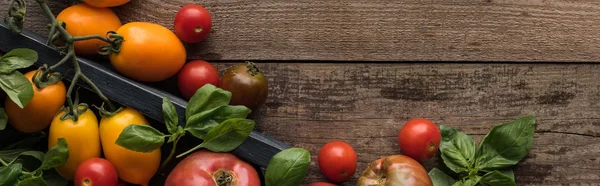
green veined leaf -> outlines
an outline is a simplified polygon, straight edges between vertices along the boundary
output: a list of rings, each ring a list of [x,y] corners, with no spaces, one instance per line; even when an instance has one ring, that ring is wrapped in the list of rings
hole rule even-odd
[[[265,178],[266,186],[295,186],[300,185],[308,173],[308,170],[310,166],[310,153],[306,149],[298,148],[290,148],[282,151],[278,153],[274,156],[270,160],[265,173]]]
[[[199,88],[189,101],[186,110],[186,120],[188,120],[192,115],[224,105],[228,105],[231,98],[231,93],[222,89],[218,88],[211,84],[207,84],[200,88]]]
[[[433,186],[448,186],[453,185],[457,181],[442,171],[436,168],[433,168],[428,174],[433,184]]]
[[[513,179],[499,171],[495,170],[486,174],[481,178],[481,182],[485,183],[491,186],[516,186],[514,179]]]
[[[457,130],[453,128],[441,125],[440,130],[442,134],[442,140],[440,146],[441,156],[445,165],[453,171],[457,173],[468,171],[472,164],[474,160],[475,148],[475,144],[472,138],[468,135]]]
[[[178,115],[172,102],[166,97],[163,98],[162,108],[166,125],[169,132],[169,133],[173,134],[177,132],[178,120]]]
[[[201,146],[206,148],[214,152],[227,152],[235,149],[245,141],[255,127],[255,123],[253,120],[237,118],[227,120],[211,129],[206,135],[205,139]]]
[[[45,180],[42,177],[36,176],[32,177],[30,177],[20,181],[18,183],[16,186],[48,186],[48,185]]]
[[[186,130],[196,137],[200,139],[204,139],[206,134],[210,130],[215,126],[224,121],[228,119],[239,118],[245,118],[252,111],[244,106],[236,106],[224,105],[192,115],[187,121]]]
[[[0,186],[5,186],[14,185],[20,175],[21,175],[22,165],[18,163],[13,163],[15,164],[10,164],[7,166],[0,166]]]
[[[26,48],[18,48],[10,51],[4,55],[0,57],[0,73],[6,74],[10,74],[16,70],[29,67],[35,63],[38,59],[38,54],[36,51]]]
[[[133,124],[124,128],[124,129],[116,140],[116,144],[125,148],[131,150],[138,152],[144,152],[148,153],[160,148],[164,143],[164,138],[167,136],[149,125]]]
[[[460,180],[453,184],[453,186],[474,186],[478,184],[480,182],[481,176],[472,176],[474,177],[470,177],[466,180]]]
[[[30,102],[33,97],[33,88],[31,82],[22,74],[18,71],[15,71],[9,74],[0,74],[0,88],[6,92],[9,98],[16,104],[21,108],[23,108]]]
[[[44,158],[45,153],[38,151],[33,151],[25,149],[9,149],[11,150],[6,150],[0,151],[0,158],[6,162],[10,163],[9,164],[13,162],[20,156],[30,156],[42,162]]]
[[[4,130],[5,129],[8,122],[8,117],[7,113],[6,113],[4,108],[0,108],[0,130]]]
[[[41,167],[38,169],[43,170],[47,170],[61,165],[65,163],[66,163],[67,160],[69,156],[69,152],[68,145],[65,139],[63,138],[59,138],[58,141],[57,145],[56,145],[49,150],[45,155],[44,162],[43,160]]]

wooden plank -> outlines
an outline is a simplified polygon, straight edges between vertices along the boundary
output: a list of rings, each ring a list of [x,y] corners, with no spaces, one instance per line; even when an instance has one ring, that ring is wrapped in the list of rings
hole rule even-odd
[[[174,16],[181,6],[191,3],[201,3],[212,13],[215,28],[206,42],[190,46],[189,58],[212,60],[322,60],[393,61],[535,61],[600,62],[600,7],[600,2],[593,0],[567,1],[561,0],[491,0],[407,1],[366,0],[294,1],[256,0],[251,1],[229,0],[208,0],[200,2],[189,0],[133,0],[128,4],[114,9],[124,22],[139,21],[149,21],[158,23],[172,29]],[[42,34],[47,34],[46,20],[36,2],[30,0],[26,27]],[[63,1],[49,1],[53,11],[57,14],[68,5]],[[0,13],[6,15],[8,0],[0,1]]]
[[[600,110],[600,65],[594,64],[563,64],[519,63],[508,64],[488,63],[469,64],[439,63],[358,64],[354,63],[258,63],[261,70],[269,79],[271,93],[264,108],[257,112],[258,129],[268,135],[292,145],[308,149],[312,155],[311,172],[304,183],[326,180],[320,172],[316,161],[319,148],[331,140],[341,139],[352,145],[358,153],[359,167],[352,180],[344,182],[343,186],[353,185],[361,172],[369,162],[383,156],[400,153],[396,140],[397,134],[404,122],[413,117],[426,117],[438,124],[451,126],[472,135],[478,143],[493,126],[524,115],[532,115],[538,118],[533,148],[530,153],[515,169],[517,185],[597,185],[600,181]],[[442,163],[439,159],[424,164],[429,169]],[[217,68],[221,71],[235,63],[218,63]]]
[[[78,58],[81,70],[84,74],[93,81],[100,90],[104,93],[106,97],[115,102],[138,110],[147,117],[160,122],[163,127],[162,101],[165,96],[170,99],[175,107],[179,117],[179,125],[185,125],[185,109],[188,102],[177,96],[152,86],[131,80],[119,74],[106,63],[100,63],[79,57]],[[15,34],[10,31],[5,23],[1,20],[0,25],[0,51],[6,52],[16,48],[29,48],[38,52],[39,58],[35,65],[49,64],[48,66],[55,64],[62,59],[63,55],[51,48],[45,45],[46,39],[28,30],[24,30],[22,34]],[[255,131],[253,131],[245,142],[231,152],[241,158],[261,168],[266,168],[272,156],[284,149],[289,148],[289,145]],[[58,67],[55,71],[59,72],[64,75],[65,80],[72,80],[74,73],[69,73],[73,68],[71,64]],[[83,87],[89,89],[87,85],[80,80],[78,84]]]

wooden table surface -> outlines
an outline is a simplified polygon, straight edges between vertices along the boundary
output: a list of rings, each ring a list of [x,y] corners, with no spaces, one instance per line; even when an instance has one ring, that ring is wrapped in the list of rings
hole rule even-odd
[[[213,31],[207,40],[201,44],[188,46],[188,59],[203,59],[214,63],[221,72],[228,65],[248,60],[257,62],[269,79],[271,91],[267,102],[253,117],[257,122],[257,130],[291,145],[308,149],[315,161],[320,147],[331,140],[343,140],[353,145],[359,156],[359,167],[354,178],[340,185],[353,185],[360,172],[372,161],[380,157],[400,153],[396,140],[397,133],[404,122],[413,117],[427,117],[437,124],[451,126],[474,136],[477,142],[494,126],[524,115],[537,116],[537,126],[533,147],[529,154],[515,169],[517,185],[600,185],[600,65],[594,62],[600,61],[600,1],[592,0],[568,1],[560,0],[484,0],[410,1],[356,0],[303,1],[287,2],[271,0],[209,0],[200,2],[212,13],[214,24]],[[173,0],[164,2],[157,0],[134,0],[128,4],[114,9],[124,23],[134,21],[149,21],[159,23],[171,29],[174,16],[179,7],[195,1]],[[30,0],[25,27],[41,34],[47,34],[46,19],[35,2]],[[314,161],[305,183],[325,180]],[[56,14],[68,5],[62,1],[51,2],[51,7]],[[424,164],[427,169],[439,165],[441,161],[437,159]],[[7,12],[8,0],[0,1],[0,13]]]

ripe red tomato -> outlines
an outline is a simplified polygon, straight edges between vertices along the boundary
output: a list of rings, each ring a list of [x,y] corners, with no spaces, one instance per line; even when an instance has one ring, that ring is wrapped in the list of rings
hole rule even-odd
[[[318,156],[318,161],[319,167],[322,173],[330,180],[334,182],[339,182],[347,180],[355,174],[357,166],[357,155],[353,148],[347,143],[342,141],[336,140],[337,141],[332,141],[324,145],[320,150]]]
[[[336,185],[331,183],[323,182],[316,182],[314,183],[309,184],[306,186],[338,186]]]
[[[412,158],[420,162],[428,160],[434,157],[438,150],[440,144],[441,138],[441,133],[438,127],[432,122],[426,119],[420,118],[416,118],[408,121],[404,125],[400,131],[398,137],[398,142],[400,147],[403,154]]]
[[[218,87],[219,80],[219,76],[218,72],[214,66],[207,62],[202,60],[195,60],[187,63],[184,66],[180,71],[178,75],[178,87],[180,92],[184,98],[189,100],[195,93],[198,89],[207,84],[211,84]]]
[[[190,43],[197,43],[202,41],[206,39],[211,30],[212,24],[212,19],[210,13],[203,7],[199,5],[191,4],[183,7],[179,10],[175,17],[174,22],[174,29],[176,34],[183,42]]]
[[[119,181],[117,174],[116,169],[110,162],[102,158],[90,158],[83,162],[77,167],[74,179],[75,186],[90,186],[92,185],[97,186],[112,186],[116,185]]]

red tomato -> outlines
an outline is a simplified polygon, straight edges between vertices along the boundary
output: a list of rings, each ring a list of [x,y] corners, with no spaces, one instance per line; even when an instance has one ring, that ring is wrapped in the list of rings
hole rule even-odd
[[[252,165],[243,161],[232,154],[228,153],[219,153],[206,150],[200,150],[186,157],[180,162],[176,166],[169,174],[164,185],[167,186],[188,186],[192,185],[213,186],[227,185],[234,186],[261,186],[260,179],[256,170]]]
[[[438,127],[432,122],[426,119],[420,118],[417,118],[407,121],[400,131],[398,137],[398,142],[400,147],[403,154],[412,158],[420,162],[428,160],[432,158],[436,155],[441,139],[441,133]]]
[[[102,158],[90,158],[83,162],[77,167],[74,179],[75,186],[116,186],[119,180],[117,175],[116,168],[108,161]]]
[[[183,7],[179,10],[175,17],[174,22],[174,29],[176,34],[183,42],[190,43],[197,43],[202,41],[207,38],[212,26],[212,19],[210,13],[203,7],[199,5],[191,4]]]
[[[207,62],[202,60],[195,60],[185,64],[181,70],[178,75],[178,87],[180,92],[184,98],[189,99],[193,96],[198,89],[207,84],[211,84],[218,87],[219,80],[219,76],[218,72],[214,66]]]
[[[314,183],[309,184],[306,186],[338,186],[336,185],[331,183],[323,182],[316,182]]]
[[[334,182],[339,182],[344,181],[350,178],[355,174],[357,166],[357,157],[356,153],[352,147],[348,144],[342,141],[337,140],[328,143],[323,146],[319,152],[318,157],[318,161],[319,167],[322,173],[330,180]]]

